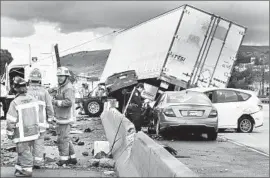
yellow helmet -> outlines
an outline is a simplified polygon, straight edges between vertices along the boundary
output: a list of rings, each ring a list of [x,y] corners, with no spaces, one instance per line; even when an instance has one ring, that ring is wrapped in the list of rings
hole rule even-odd
[[[64,67],[58,67],[57,72],[57,76],[71,76],[68,68]]]
[[[33,69],[33,72],[32,70],[29,76],[29,80],[32,81],[41,81],[42,79],[41,73],[39,69]]]

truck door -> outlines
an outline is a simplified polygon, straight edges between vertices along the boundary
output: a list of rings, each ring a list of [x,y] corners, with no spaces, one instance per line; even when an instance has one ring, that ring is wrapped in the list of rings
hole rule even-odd
[[[211,33],[211,38],[209,41],[209,46],[205,52],[203,56],[201,64],[196,72],[194,76],[194,82],[196,86],[203,87],[208,87],[213,73],[215,68],[215,66],[220,57],[224,47],[228,33],[230,29],[231,23],[222,19],[218,18],[216,23],[212,34]]]
[[[233,24],[231,24],[225,43],[219,58],[216,62],[213,71],[214,71],[210,79],[208,86],[213,87],[226,87],[230,78],[234,62],[236,60],[236,56],[240,46],[243,40],[246,29],[237,25]]]
[[[169,53],[163,69],[163,75],[168,76],[172,76],[187,83],[190,79],[192,75],[195,66],[200,56],[204,49],[204,45],[207,38],[208,38],[208,34],[209,30],[213,24],[213,19],[212,15],[206,13],[192,8],[192,7],[187,6],[185,10],[181,20],[180,19],[180,24],[173,41],[171,48],[169,49]],[[187,86],[180,86],[185,88]]]

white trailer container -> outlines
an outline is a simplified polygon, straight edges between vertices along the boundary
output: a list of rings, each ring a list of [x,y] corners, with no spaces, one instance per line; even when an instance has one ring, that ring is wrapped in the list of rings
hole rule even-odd
[[[129,70],[135,70],[138,76],[138,79],[154,85],[158,85],[167,90],[178,90],[182,88],[186,88],[190,85],[196,85],[202,87],[214,86],[217,87],[226,87],[227,85],[238,50],[243,40],[246,28],[233,22],[212,14],[188,5],[185,5],[147,21],[122,31],[116,37],[113,46],[101,77],[101,81],[105,81],[107,77],[113,74]]]

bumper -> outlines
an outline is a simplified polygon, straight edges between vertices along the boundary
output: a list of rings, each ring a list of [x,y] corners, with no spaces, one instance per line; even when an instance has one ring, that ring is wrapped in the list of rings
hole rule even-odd
[[[208,118],[204,119],[179,119],[176,121],[168,121],[168,120],[160,122],[160,129],[161,131],[171,129],[176,129],[180,131],[191,132],[206,132],[213,129],[217,131],[218,129],[218,122],[217,118]]]
[[[260,111],[258,112],[250,115],[254,118],[255,123],[254,127],[257,128],[263,126],[263,122],[264,116],[263,115],[263,111]]]

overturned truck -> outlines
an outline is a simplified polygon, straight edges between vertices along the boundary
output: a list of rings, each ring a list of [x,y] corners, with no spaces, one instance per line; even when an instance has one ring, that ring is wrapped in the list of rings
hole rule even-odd
[[[227,87],[238,51],[246,32],[246,28],[231,21],[188,5],[184,5],[173,10],[142,23],[119,32],[116,37],[111,51],[101,77],[101,82],[106,83],[107,78],[114,75],[116,76],[127,71],[135,71],[138,82],[143,82],[150,89],[147,96],[151,98],[156,98],[158,94],[167,91],[174,91],[186,89],[192,87]],[[121,91],[130,91],[135,84],[123,87],[111,93],[112,97],[116,97],[122,108],[124,105],[124,95],[120,96]]]

